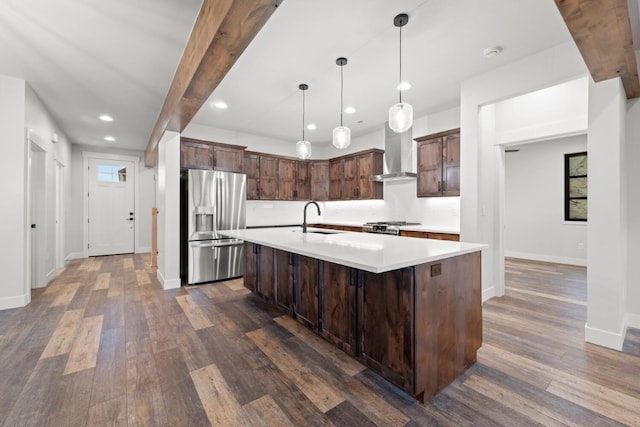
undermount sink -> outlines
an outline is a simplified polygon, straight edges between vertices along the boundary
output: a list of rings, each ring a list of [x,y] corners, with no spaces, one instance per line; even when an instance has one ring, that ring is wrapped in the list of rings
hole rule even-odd
[[[323,234],[327,235],[332,234],[336,234],[341,233],[341,231],[335,230],[330,230],[332,231],[326,230],[308,230],[307,233],[319,234]],[[302,230],[295,229],[297,230],[291,230],[294,232],[298,232],[302,233]]]

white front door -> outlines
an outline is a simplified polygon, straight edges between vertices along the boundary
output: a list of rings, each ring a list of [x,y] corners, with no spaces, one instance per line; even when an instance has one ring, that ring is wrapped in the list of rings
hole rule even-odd
[[[127,253],[134,253],[135,196],[134,191],[134,165],[133,161],[90,158],[89,163],[88,232],[89,242],[88,255],[93,256]]]

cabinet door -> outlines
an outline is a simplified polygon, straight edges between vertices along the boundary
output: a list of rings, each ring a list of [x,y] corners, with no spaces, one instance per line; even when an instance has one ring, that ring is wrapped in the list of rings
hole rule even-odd
[[[294,200],[295,178],[295,161],[286,159],[278,159],[278,200]]]
[[[238,149],[216,145],[213,145],[213,167],[215,170],[239,173],[243,173],[243,167],[244,153],[242,149]]]
[[[417,197],[425,197],[442,196],[442,138],[437,138],[431,139],[419,142],[417,147],[418,153],[417,190]]]
[[[358,167],[358,157],[351,157],[343,159],[343,200],[353,200],[359,198],[359,193],[358,184],[359,180]]]
[[[258,270],[259,274],[258,285],[258,294],[271,302],[273,302],[275,298],[274,273],[274,256],[275,249],[270,247],[258,245]]]
[[[457,134],[448,135],[443,138],[443,156],[444,160],[443,171],[443,175],[442,196],[460,196],[460,133]]]
[[[318,269],[319,261],[316,259],[298,255],[297,258],[297,279],[295,285],[295,294],[296,298],[295,307],[295,315],[296,319],[308,327],[317,331],[318,325]]]
[[[257,256],[259,248],[259,245],[249,242],[245,242],[244,246],[245,260],[245,271],[243,279],[245,288],[249,289],[253,293],[257,294],[258,288],[258,273]]]
[[[330,177],[329,200],[342,200],[343,170],[343,160],[338,160],[334,161],[330,161]]]
[[[244,154],[244,172],[246,175],[246,186],[247,200],[257,200],[260,198],[259,185],[260,155],[252,154]]]
[[[311,200],[321,201],[325,201],[329,200],[329,161],[313,161],[310,165],[310,196]]]
[[[364,279],[360,291],[360,298],[361,309],[359,330],[361,334],[360,341],[362,347],[360,352],[363,362],[374,370],[381,373],[387,379],[411,393],[413,392],[414,378],[413,372],[414,366],[413,335],[414,317],[414,277],[413,268],[406,268],[378,274],[363,272]]]
[[[260,156],[260,199],[263,200],[276,200],[278,191],[278,178],[277,176],[278,162],[275,157],[265,156]]]
[[[376,174],[381,174],[383,171],[383,160],[382,153],[373,152],[358,156],[358,199],[383,199],[383,182],[370,181],[369,177]]]
[[[275,301],[277,305],[285,309],[291,314],[293,310],[294,298],[294,267],[296,254],[280,250],[275,250]]]
[[[319,332],[323,337],[349,354],[355,355],[356,345],[355,341],[356,307],[356,287],[358,271],[352,268],[328,262],[323,262],[322,273],[320,307],[320,321]]]
[[[204,169],[209,170],[213,169],[213,149],[212,145],[192,142],[183,141],[180,145],[180,164],[182,169]]]
[[[295,200],[310,200],[310,171],[309,167],[310,165],[308,161],[296,161],[296,168],[295,185],[294,196]]]

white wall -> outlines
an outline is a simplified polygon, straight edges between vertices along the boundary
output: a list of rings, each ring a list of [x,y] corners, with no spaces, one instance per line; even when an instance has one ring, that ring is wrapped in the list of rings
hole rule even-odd
[[[627,226],[627,249],[628,253],[627,274],[628,285],[626,299],[628,319],[628,326],[640,329],[640,264],[637,260],[640,260],[640,185],[640,169],[636,166],[640,164],[640,99],[635,99],[627,102],[627,150],[626,154],[627,168],[627,217],[628,221]]]
[[[582,77],[588,72],[574,42],[568,42],[463,82],[461,86],[461,216],[460,220],[461,240],[488,244],[489,248],[483,252],[482,268],[483,300],[504,293],[504,253],[502,232],[504,208],[501,196],[504,168],[504,157],[499,146],[495,146],[495,114],[486,108],[494,103]],[[486,110],[484,114],[480,114],[481,110]]]
[[[587,273],[587,324],[585,328],[585,339],[589,342],[620,350],[623,346],[625,331],[627,274],[626,219],[626,180],[623,162],[625,154],[625,135],[626,97],[619,78],[590,84],[589,93],[588,173],[588,223],[587,238],[590,243],[587,253],[588,266]]]
[[[25,122],[25,97],[26,85],[24,80],[8,77],[0,76],[0,134],[2,138],[2,144],[3,154],[0,158],[0,182],[5,183],[2,187],[2,202],[0,206],[0,231],[4,244],[0,246],[0,269],[2,276],[0,283],[0,309],[25,306],[30,300],[30,292],[28,287],[26,269],[26,242],[28,234],[26,219],[27,212],[26,205]]]
[[[69,258],[82,258],[85,252],[83,243],[84,221],[84,185],[85,177],[82,153],[85,152],[111,154],[131,156],[138,158],[138,174],[135,191],[136,204],[137,210],[135,218],[135,249],[136,253],[150,252],[151,246],[151,210],[154,206],[155,200],[155,170],[144,166],[144,157],[143,152],[130,150],[120,149],[116,147],[94,147],[85,145],[73,144],[71,154],[71,166],[69,174],[71,180],[70,197],[70,211],[68,215],[67,237],[69,253]]]
[[[25,306],[30,300],[30,239],[28,195],[28,163],[30,151],[25,134],[26,128],[42,150],[40,155],[44,160],[44,170],[40,170],[45,182],[44,194],[45,198],[38,217],[42,219],[38,226],[43,258],[42,270],[46,280],[51,278],[55,270],[55,250],[56,246],[55,225],[56,207],[55,193],[55,166],[58,161],[66,167],[70,164],[70,144],[36,94],[24,80],[0,75],[0,133],[3,139],[3,153],[0,170],[0,178],[5,184],[2,188],[2,203],[0,209],[0,233],[5,243],[0,249],[0,270],[4,273],[0,288],[0,309]],[[65,199],[64,212],[68,210],[70,176],[65,173],[63,184]],[[51,142],[51,137],[54,132],[58,134],[59,141],[56,145]]]
[[[586,222],[564,222],[564,154],[587,151],[587,135],[581,135],[519,145],[515,148],[520,151],[505,154],[505,255],[519,258],[578,265],[586,265]]]
[[[172,289],[181,287],[180,274],[180,163],[180,134],[166,131],[158,144],[157,184],[155,205],[158,209],[158,263],[157,276],[164,289]]]

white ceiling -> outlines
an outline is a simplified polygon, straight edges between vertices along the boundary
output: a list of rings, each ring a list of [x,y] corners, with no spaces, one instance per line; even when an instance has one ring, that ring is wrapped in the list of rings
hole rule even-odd
[[[308,83],[306,123],[315,122],[317,130],[304,132],[313,144],[329,143],[332,129],[339,124],[340,71],[334,60],[343,55],[350,61],[344,68],[345,106],[352,105],[358,112],[343,117],[355,137],[383,125],[390,105],[397,101],[398,63],[398,29],[393,26],[393,17],[400,12],[409,13],[409,23],[403,29],[403,78],[413,85],[402,98],[413,105],[416,116],[459,105],[460,81],[572,39],[553,0],[284,0],[212,95],[209,101],[224,100],[230,107],[222,111],[205,104],[192,123],[293,141],[300,139],[302,130],[300,83]],[[110,145],[102,140],[107,131],[116,138],[116,147],[144,149],[167,92],[172,77],[201,3],[197,0],[111,0],[103,3],[96,0],[0,0],[0,74],[27,79],[74,143]],[[481,52],[496,44],[503,47],[502,54],[489,60]],[[103,124],[96,117],[105,112],[116,118],[112,124]]]

